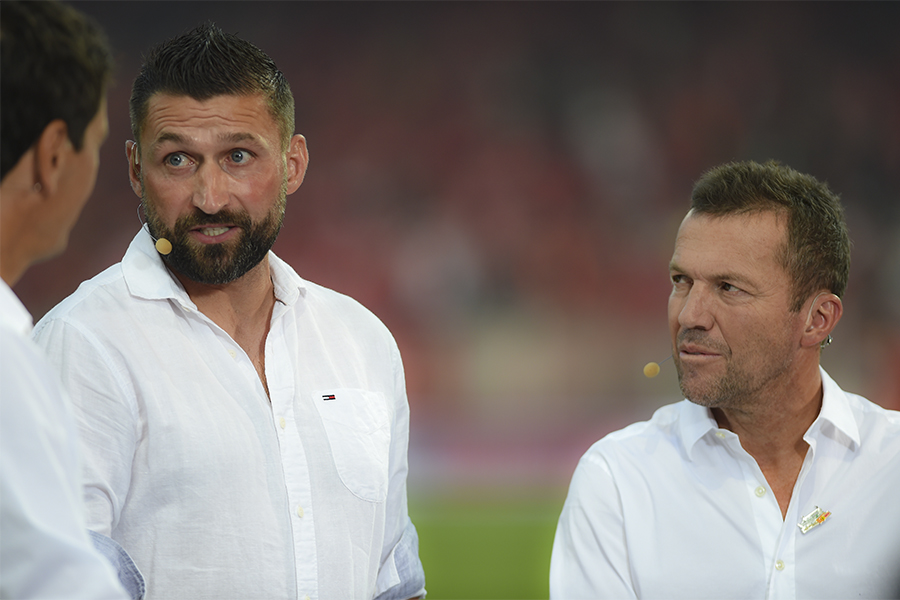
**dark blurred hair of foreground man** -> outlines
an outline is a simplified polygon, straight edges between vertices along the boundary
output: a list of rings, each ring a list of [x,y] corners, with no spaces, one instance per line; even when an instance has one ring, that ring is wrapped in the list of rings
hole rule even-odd
[[[302,279],[270,250],[281,228],[287,197],[300,187],[309,161],[304,137],[294,133],[294,100],[283,74],[260,48],[207,24],[151,49],[132,87],[131,112],[134,140],[126,143],[131,185],[141,200],[148,227],[139,231],[121,261],[81,286],[35,326],[35,336],[71,390],[87,458],[87,526],[122,543],[147,578],[147,598],[408,598],[425,594],[416,529],[408,518],[406,490],[409,414],[402,363],[393,337],[378,319],[352,299]]]
[[[95,550],[84,523],[80,464],[71,406],[50,366],[30,338],[32,317],[10,288],[33,263],[56,255],[65,248],[70,231],[93,189],[98,167],[98,152],[107,134],[106,92],[112,69],[111,56],[103,32],[74,9],[55,2],[21,2],[5,0],[0,4],[0,172],[0,374],[0,598],[57,598],[110,599],[128,597],[110,563]],[[140,597],[142,583],[137,573],[131,572],[124,582]],[[97,541],[132,570],[128,557],[117,553],[114,544]]]
[[[559,522],[551,562],[550,587],[552,598],[883,598],[895,596],[900,557],[900,415],[841,389],[818,364],[842,313],[850,261],[850,244],[840,201],[822,182],[778,164],[745,162],[725,165],[708,171],[694,187],[691,207],[678,232],[670,268],[669,322],[674,362],[685,401],[658,409],[649,422],[636,423],[599,441],[583,456],[575,472]]]

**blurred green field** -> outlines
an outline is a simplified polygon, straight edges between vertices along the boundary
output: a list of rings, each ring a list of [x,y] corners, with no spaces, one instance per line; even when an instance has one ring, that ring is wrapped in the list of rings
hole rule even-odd
[[[563,498],[548,499],[546,492],[538,498],[525,493],[518,495],[505,493],[501,499],[486,493],[483,500],[473,493],[461,498],[410,496],[409,513],[419,532],[420,556],[425,569],[428,600],[468,600],[545,599],[549,597],[548,585],[549,563],[553,538]]]

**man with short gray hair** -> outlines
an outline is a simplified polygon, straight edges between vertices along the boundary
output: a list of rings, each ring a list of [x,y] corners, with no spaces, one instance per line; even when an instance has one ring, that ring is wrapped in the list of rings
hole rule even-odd
[[[900,415],[841,389],[818,364],[842,315],[850,261],[850,244],[840,202],[824,183],[779,164],[744,162],[723,165],[707,172],[694,187],[691,207],[678,232],[670,265],[669,323],[674,362],[685,401],[658,409],[651,419],[611,434],[594,444],[578,463],[558,525],[551,562],[550,589],[552,598],[884,598],[896,595],[900,560],[900,516],[895,499],[900,487]]]

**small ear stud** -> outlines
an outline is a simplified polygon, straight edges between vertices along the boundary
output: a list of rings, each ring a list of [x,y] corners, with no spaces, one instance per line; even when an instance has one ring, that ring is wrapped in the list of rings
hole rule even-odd
[[[820,343],[820,348],[823,349],[830,345],[832,343],[833,339],[831,335],[830,334]]]

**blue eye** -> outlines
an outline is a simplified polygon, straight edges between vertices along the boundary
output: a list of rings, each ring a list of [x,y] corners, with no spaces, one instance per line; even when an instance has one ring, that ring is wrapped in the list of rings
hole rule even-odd
[[[170,166],[176,167],[180,167],[187,163],[187,159],[183,154],[179,153],[173,153],[165,158],[165,162]]]
[[[232,161],[237,164],[241,164],[249,160],[249,153],[243,150],[235,150],[231,152],[230,157]]]

